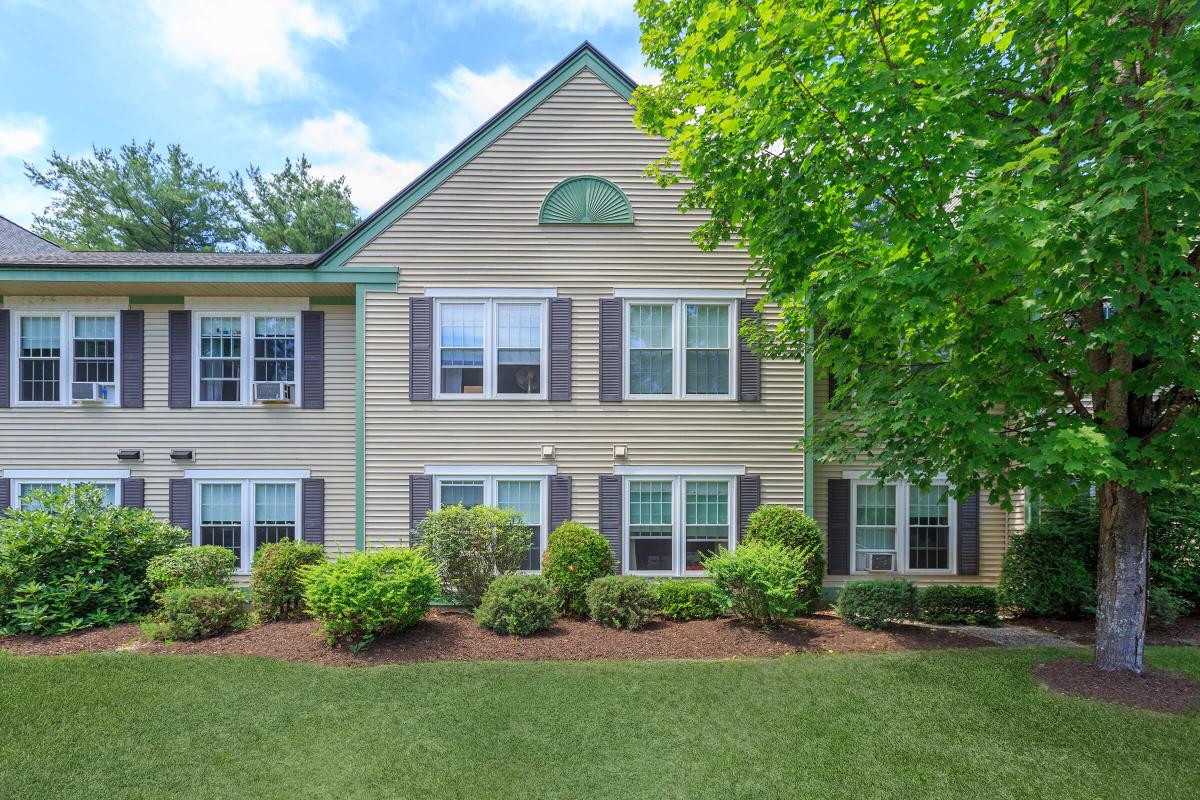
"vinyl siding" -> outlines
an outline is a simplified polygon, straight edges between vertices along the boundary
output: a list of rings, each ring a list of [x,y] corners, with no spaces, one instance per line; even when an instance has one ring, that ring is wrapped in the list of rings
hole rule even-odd
[[[326,478],[326,549],[332,553],[353,551],[355,543],[354,516],[355,457],[354,438],[355,403],[354,306],[312,306],[326,312],[325,371],[325,408],[321,410],[274,407],[193,408],[171,410],[167,405],[167,311],[180,306],[131,305],[145,310],[145,407],[141,409],[65,407],[0,409],[0,469],[129,469],[131,476],[145,478],[145,505],[165,520],[168,515],[168,479],[182,477],[185,469],[310,469],[314,477]],[[118,449],[142,449],[143,462],[119,462],[115,456]],[[194,449],[196,461],[175,463],[168,458],[171,449]]]
[[[763,364],[763,401],[644,401],[601,404],[598,400],[598,303],[617,287],[672,288],[685,296],[690,289],[742,289],[750,262],[744,253],[728,246],[704,253],[688,238],[703,216],[678,213],[679,189],[663,190],[641,174],[646,164],[663,155],[663,142],[645,136],[633,126],[630,106],[588,71],[578,75],[351,258],[350,265],[393,264],[401,268],[397,292],[368,292],[366,318],[366,534],[368,547],[406,544],[409,534],[407,476],[429,465],[538,465],[541,445],[555,445],[557,470],[574,478],[573,517],[590,526],[598,525],[597,476],[613,472],[613,445],[627,444],[630,456],[618,463],[660,466],[736,465],[762,477],[764,502],[803,505],[803,456],[794,446],[803,435],[803,364],[796,361]],[[413,402],[408,401],[408,298],[430,287],[550,287],[573,300],[573,401],[565,403],[482,400]],[[599,175],[616,183],[631,198],[636,220],[633,226],[538,226],[538,211],[543,198],[561,180],[580,174]]]

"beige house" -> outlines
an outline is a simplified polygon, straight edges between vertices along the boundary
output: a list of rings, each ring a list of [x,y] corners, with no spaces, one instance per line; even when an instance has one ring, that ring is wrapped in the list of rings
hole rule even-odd
[[[748,514],[761,503],[785,503],[810,511],[827,531],[830,586],[856,575],[905,575],[921,581],[995,581],[1009,535],[1023,518],[986,503],[953,500],[945,486],[878,485],[867,464],[815,465],[801,446],[809,423],[818,420],[826,389],[799,361],[761,361],[738,337],[739,321],[759,312],[746,254],[732,246],[702,253],[689,238],[700,217],[678,212],[679,190],[660,188],[642,172],[665,148],[632,125],[631,80],[586,43],[323,255],[304,256],[39,253],[0,255],[0,470],[0,501],[16,505],[31,486],[83,480],[110,487],[114,501],[142,502],[193,532],[194,541],[235,546],[246,566],[256,544],[286,534],[324,542],[330,552],[413,544],[414,524],[439,505],[486,503],[518,508],[533,531],[526,567],[537,568],[549,530],[568,517],[598,528],[609,540],[622,571],[648,575],[697,575],[705,552],[735,546]]]

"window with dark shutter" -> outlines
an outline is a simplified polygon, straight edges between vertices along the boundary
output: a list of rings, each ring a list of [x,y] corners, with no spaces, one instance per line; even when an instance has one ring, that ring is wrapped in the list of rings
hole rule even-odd
[[[572,393],[572,352],[571,348],[572,326],[572,302],[570,298],[552,298],[549,304],[550,350],[550,382],[549,401],[570,401]]]
[[[623,395],[622,380],[623,318],[623,300],[619,298],[604,298],[599,301],[599,353],[600,357],[599,398],[601,402],[621,402]]]
[[[324,409],[325,339],[325,313],[321,311],[302,311],[301,316],[301,346],[302,350],[301,391],[301,406],[307,409]]]
[[[410,474],[409,479],[410,500],[409,505],[409,545],[414,547],[420,544],[419,531],[419,525],[433,508],[433,476],[424,474]]]
[[[624,555],[622,544],[622,477],[615,475],[599,475],[599,502],[600,532],[608,542],[613,554],[615,572],[621,575]]]
[[[549,501],[550,511],[549,530],[552,531],[565,522],[572,518],[572,478],[568,475],[554,475],[549,478]]]
[[[958,503],[957,548],[957,571],[959,575],[979,575],[980,496],[977,492]]]
[[[425,297],[412,297],[409,302],[409,400],[414,401],[431,401],[433,397],[433,317],[434,299]]]
[[[849,554],[850,550],[851,508],[851,481],[847,479],[828,479],[827,553],[827,572],[832,575],[847,575],[850,571]]]
[[[748,526],[750,516],[761,504],[761,475],[742,475],[737,477],[737,541],[741,541]]]
[[[176,478],[169,481],[169,518],[170,524],[188,531],[192,531],[192,480],[185,478]]]
[[[144,310],[125,310],[120,312],[120,396],[120,406],[127,408],[144,408]]]
[[[0,478],[0,515],[5,514],[11,505],[11,488],[12,480],[5,478]]]
[[[747,339],[739,334],[738,341],[738,397],[739,401],[754,402],[761,400],[761,359],[752,349]],[[748,299],[741,299],[738,306],[739,332],[742,323],[752,320],[758,320],[760,316],[755,309],[756,301]]]
[[[192,390],[191,384],[192,366],[191,351],[192,347],[191,340],[192,312],[187,310],[170,310],[168,314],[168,404],[170,408],[187,408],[191,406]]]
[[[310,478],[301,480],[302,494],[301,500],[302,510],[302,541],[323,545],[325,540],[325,480],[320,478]]]
[[[121,505],[127,507],[145,508],[145,480],[141,478],[126,478],[121,481]]]
[[[10,407],[10,350],[11,344],[10,311],[6,309],[0,309],[0,408]]]

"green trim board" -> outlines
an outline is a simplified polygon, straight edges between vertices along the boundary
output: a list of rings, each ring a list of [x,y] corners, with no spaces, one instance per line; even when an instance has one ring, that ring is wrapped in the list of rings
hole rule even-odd
[[[185,297],[181,295],[174,296],[170,295],[150,295],[146,296],[130,295],[128,299],[131,305],[183,305],[185,301]]]
[[[18,268],[12,269],[0,267],[0,286],[6,281],[119,283],[132,282],[159,283],[276,283],[329,284],[374,283],[397,274],[397,266],[361,266],[355,268],[324,272],[306,269],[196,269],[178,270],[166,268],[139,269]]]
[[[625,100],[630,100],[637,84],[588,42],[584,43],[512,102],[335,244],[318,259],[318,268],[341,267],[370,241],[511,128],[582,70],[589,70]]]

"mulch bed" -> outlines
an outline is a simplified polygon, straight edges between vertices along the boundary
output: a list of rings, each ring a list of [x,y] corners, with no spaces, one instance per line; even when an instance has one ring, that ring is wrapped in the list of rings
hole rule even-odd
[[[1099,670],[1089,662],[1076,659],[1063,659],[1037,665],[1033,671],[1035,678],[1051,689],[1068,694],[1157,712],[1180,714],[1192,710],[1200,699],[1200,685],[1189,676],[1148,667],[1142,675],[1125,672],[1112,672]]]
[[[905,625],[883,631],[867,631],[850,626],[828,612],[778,626],[770,632],[730,619],[677,623],[661,619],[638,631],[619,631],[593,622],[566,618],[556,621],[549,629],[529,637],[502,636],[476,626],[470,615],[455,609],[435,609],[413,629],[379,640],[361,654],[326,646],[317,623],[311,620],[257,625],[246,631],[202,641],[169,643],[141,640],[137,624],[55,637],[16,636],[0,639],[0,647],[18,655],[55,655],[93,651],[258,656],[320,664],[364,666],[436,660],[541,660],[714,659],[781,656],[790,653],[853,653],[993,646],[969,634]]]
[[[1095,636],[1095,621],[1091,619],[1070,620],[1036,617],[1022,617],[1012,620],[1017,624],[1048,631],[1082,644],[1093,644]],[[1200,617],[1182,617],[1169,626],[1147,629],[1146,644],[1153,645],[1200,646]]]

